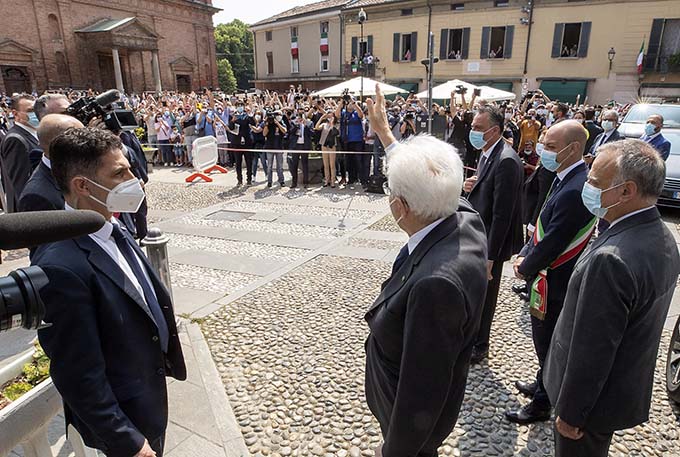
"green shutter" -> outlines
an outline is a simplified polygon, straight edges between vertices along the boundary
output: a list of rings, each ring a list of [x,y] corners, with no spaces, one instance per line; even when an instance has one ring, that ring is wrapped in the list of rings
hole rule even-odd
[[[564,23],[556,23],[555,26],[554,31],[552,48],[551,57],[554,58],[559,58],[561,55],[561,45],[564,27]]]
[[[590,35],[592,23],[590,22],[583,22],[581,25],[581,34],[580,38],[578,51],[577,55],[582,58],[587,57],[589,42]]]
[[[481,44],[480,53],[480,59],[487,59],[489,56],[489,44],[491,27],[483,27],[482,30]]]
[[[400,57],[400,46],[401,34],[397,33],[393,33],[393,62],[398,62],[401,60]]]

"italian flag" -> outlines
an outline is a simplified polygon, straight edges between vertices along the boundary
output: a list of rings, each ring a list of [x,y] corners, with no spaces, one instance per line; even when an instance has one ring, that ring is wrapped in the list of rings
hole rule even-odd
[[[297,37],[293,37],[291,43],[291,53],[293,57],[298,57],[298,52],[299,54],[298,47],[298,41]]]
[[[638,74],[642,73],[643,68],[644,54],[644,39],[638,55],[636,65],[637,63],[637,72]]]
[[[328,37],[327,33],[323,33],[321,34],[320,45],[320,50],[322,55],[328,55],[329,51],[328,41]]]

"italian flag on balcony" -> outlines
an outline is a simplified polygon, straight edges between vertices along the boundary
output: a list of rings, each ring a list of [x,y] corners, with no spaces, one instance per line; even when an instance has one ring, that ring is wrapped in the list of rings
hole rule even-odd
[[[298,57],[299,50],[298,49],[298,38],[296,37],[292,37],[291,40],[291,51],[292,57]]]
[[[327,33],[323,33],[321,34],[320,45],[320,49],[321,55],[325,56],[329,54],[328,38],[328,34]]]
[[[641,74],[643,69],[644,53],[644,39],[638,55],[636,65],[637,63],[637,74]]]

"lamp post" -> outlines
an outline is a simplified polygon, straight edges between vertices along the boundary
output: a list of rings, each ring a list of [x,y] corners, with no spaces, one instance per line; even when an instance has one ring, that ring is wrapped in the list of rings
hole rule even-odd
[[[607,54],[609,62],[608,78],[610,74],[611,73],[612,65],[616,52],[614,48],[612,47],[611,47]]]
[[[359,65],[361,81],[360,92],[360,101],[363,102],[363,96],[364,74],[364,70],[362,50],[362,44],[364,41],[364,33],[363,24],[367,19],[367,15],[363,8],[361,8],[358,14],[358,22],[360,25],[360,32],[361,36],[359,46]]]
[[[428,99],[427,103],[428,111],[428,133],[432,134],[432,122],[433,114],[432,109],[433,99],[432,101],[434,63],[435,64],[439,62],[439,58],[434,58],[434,33],[430,32],[428,39],[428,58],[420,61],[425,66],[428,85]]]

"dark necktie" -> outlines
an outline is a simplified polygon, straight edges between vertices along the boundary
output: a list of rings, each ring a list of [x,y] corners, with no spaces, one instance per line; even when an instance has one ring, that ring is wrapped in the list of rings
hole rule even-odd
[[[126,260],[142,288],[144,293],[144,297],[153,317],[158,330],[162,350],[167,353],[169,338],[169,333],[167,324],[159,303],[151,288],[152,286],[145,276],[143,272],[137,257],[128,239],[117,224],[113,224],[113,228],[112,235],[121,253]]]
[[[408,245],[409,244],[407,244],[402,247],[397,256],[393,265],[392,271],[392,275],[394,275],[404,263],[408,257],[409,256]]]
[[[487,161],[487,157],[483,155],[482,155],[480,159],[479,165],[477,169],[477,175],[478,177],[482,175],[483,171]]]

